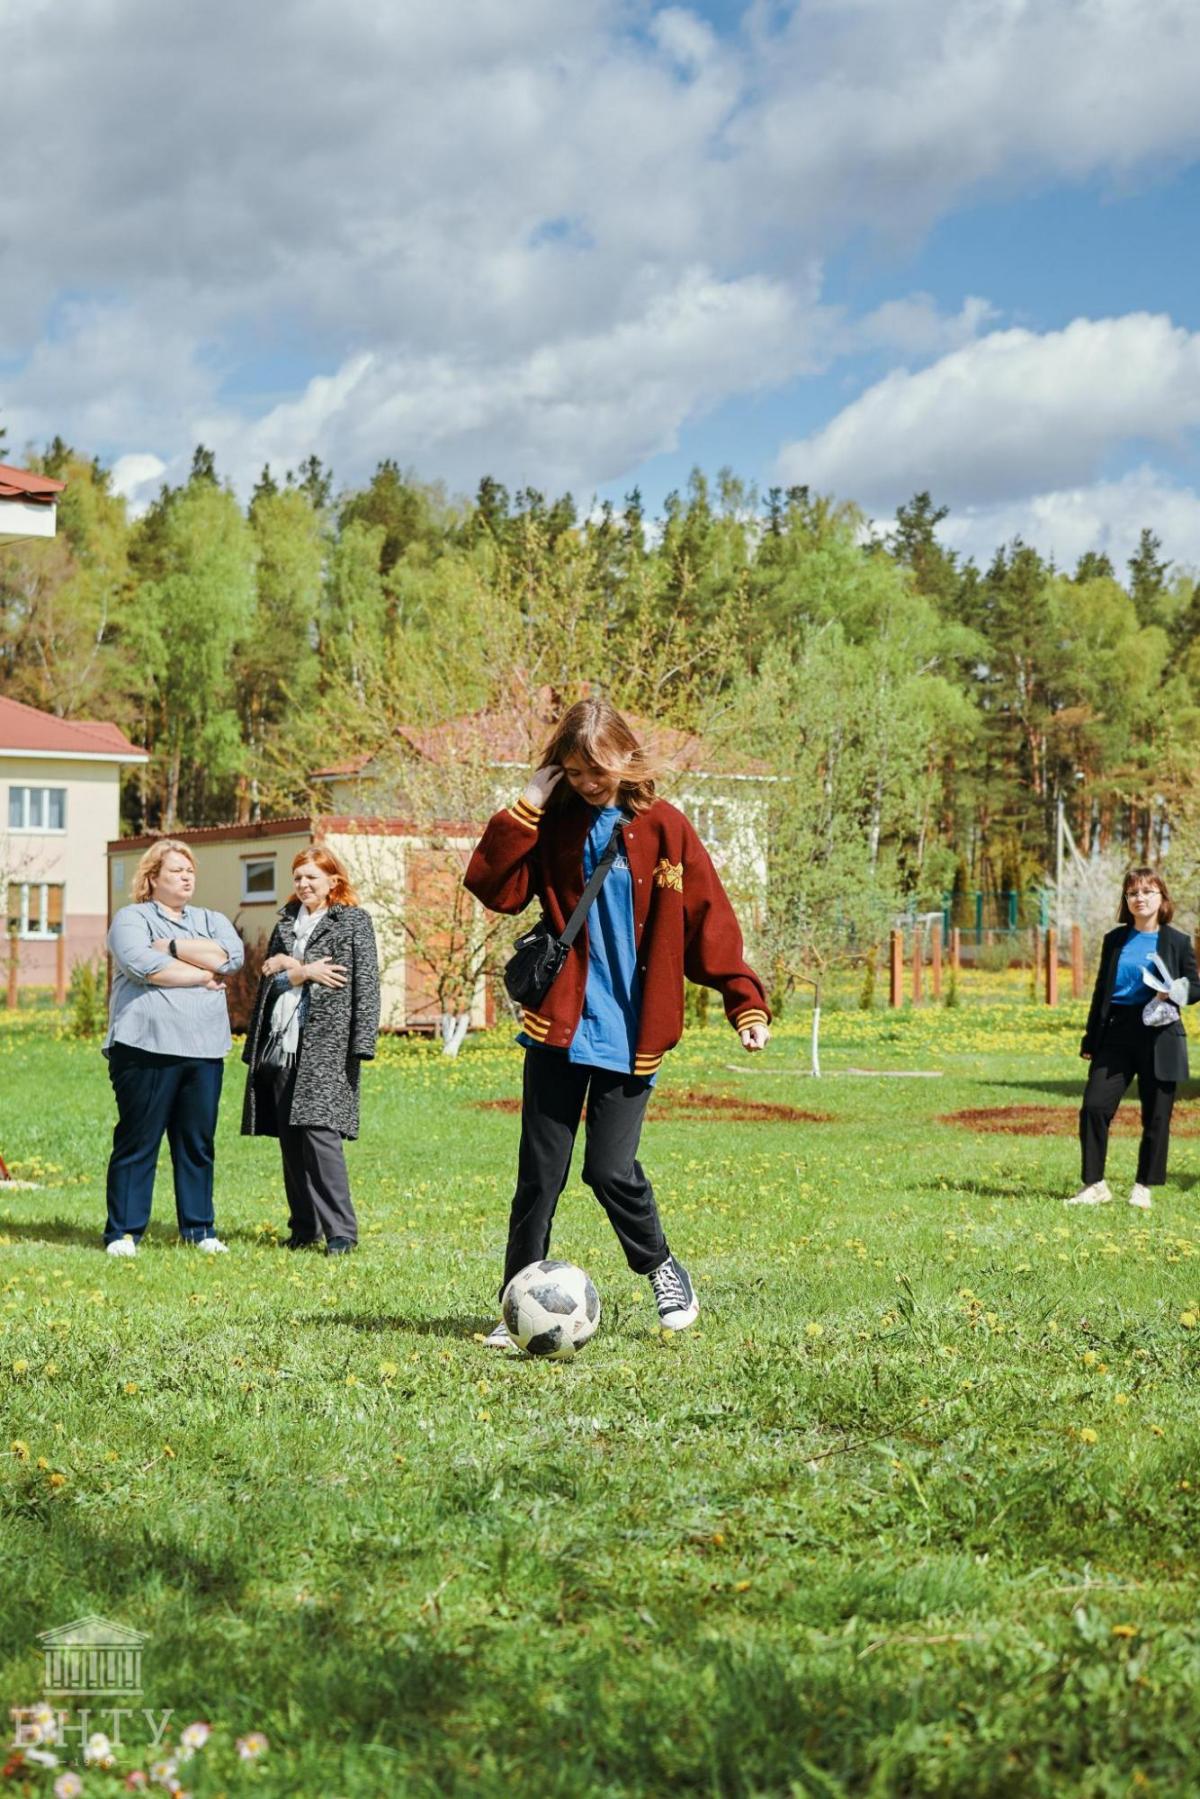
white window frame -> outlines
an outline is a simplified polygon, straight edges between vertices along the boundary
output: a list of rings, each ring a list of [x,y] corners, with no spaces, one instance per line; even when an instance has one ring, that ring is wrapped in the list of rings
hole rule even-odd
[[[241,904],[275,904],[277,895],[277,855],[272,854],[242,858]],[[271,873],[271,888],[269,892],[261,891],[251,891],[248,886],[249,870],[270,865]]]
[[[20,906],[18,936],[21,941],[53,941],[65,933],[66,908],[64,883],[47,881],[17,882],[9,882],[9,887],[18,887],[20,891]],[[50,929],[47,922],[49,913],[49,890],[54,886],[62,889],[61,921],[58,930]],[[36,898],[36,923],[31,923]]]
[[[8,830],[24,833],[42,835],[65,835],[67,827],[67,791],[66,787],[34,786],[22,783],[11,783],[9,789]],[[63,823],[59,825],[29,823],[32,813],[32,795],[41,795],[41,811],[44,818],[49,817],[51,792],[61,794]],[[22,796],[20,809],[21,817],[19,823],[13,820],[13,800],[16,795]]]

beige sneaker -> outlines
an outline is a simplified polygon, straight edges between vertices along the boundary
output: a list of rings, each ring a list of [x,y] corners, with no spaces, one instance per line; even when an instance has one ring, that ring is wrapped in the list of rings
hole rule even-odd
[[[1097,1205],[1111,1202],[1113,1197],[1106,1181],[1102,1180],[1084,1187],[1080,1191],[1064,1200],[1065,1205]]]
[[[1132,1206],[1146,1211],[1152,1208],[1152,1194],[1148,1187],[1140,1183],[1135,1183],[1130,1193],[1128,1203]]]
[[[108,1243],[106,1247],[107,1254],[114,1257],[134,1257],[137,1252],[137,1245],[131,1234],[127,1234]]]

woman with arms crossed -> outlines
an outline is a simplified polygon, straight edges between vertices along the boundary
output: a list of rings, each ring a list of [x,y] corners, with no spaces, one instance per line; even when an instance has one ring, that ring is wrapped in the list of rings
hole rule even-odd
[[[769,1039],[769,1013],[762,983],[744,960],[739,926],[711,859],[684,815],[657,796],[644,753],[626,720],[605,699],[588,698],[571,707],[552,733],[538,770],[515,805],[492,817],[467,869],[466,887],[492,910],[516,915],[536,896],[554,933],[560,933],[616,831],[621,848],[562,969],[536,1010],[524,1010],[521,1041],[526,1047],[517,1183],[511,1209],[503,1285],[521,1268],[546,1256],[556,1204],[565,1185],[585,1098],[587,1113],[583,1176],[609,1217],[631,1269],[650,1279],[662,1325],[678,1331],[693,1323],[700,1310],[687,1269],[668,1249],[651,1186],[636,1155],[656,1070],[683,1033],[684,976],[717,989],[746,1050],[759,1051]],[[486,1339],[491,1347],[510,1346],[502,1323]]]
[[[248,1065],[242,1128],[243,1135],[276,1135],[280,1142],[289,1212],[289,1249],[315,1247],[323,1238],[328,1255],[353,1251],[359,1238],[342,1141],[359,1135],[359,1065],[374,1056],[380,1015],[380,989],[375,935],[370,915],[360,907],[343,864],[325,847],[313,846],[294,857],[294,894],[280,912],[262,969],[262,979],[242,1058]]]
[[[225,1056],[232,1044],[225,995],[218,977],[240,969],[245,951],[236,930],[224,915],[192,905],[197,872],[190,848],[179,840],[161,839],[143,854],[133,877],[132,902],[117,912],[107,938],[114,966],[109,1023],[103,1046],[119,1111],[107,1176],[108,1216],[103,1238],[109,1255],[133,1256],[149,1221],[158,1153],[164,1132],[171,1146],[179,1237],[212,1254],[226,1251],[215,1232],[213,1202],[214,1140]]]
[[[1072,1206],[1108,1203],[1113,1197],[1104,1177],[1110,1125],[1122,1098],[1136,1074],[1143,1122],[1135,1182],[1128,1203],[1143,1210],[1152,1207],[1151,1188],[1165,1183],[1171,1114],[1178,1082],[1188,1078],[1187,1039],[1178,1009],[1200,1000],[1200,982],[1191,938],[1171,926],[1174,908],[1162,876],[1149,867],[1137,867],[1126,875],[1116,928],[1104,937],[1081,1056],[1091,1062],[1080,1117],[1083,1188],[1064,1202]],[[1166,999],[1163,1024],[1147,1023],[1142,1013]],[[1156,956],[1166,969],[1166,987],[1155,965]]]

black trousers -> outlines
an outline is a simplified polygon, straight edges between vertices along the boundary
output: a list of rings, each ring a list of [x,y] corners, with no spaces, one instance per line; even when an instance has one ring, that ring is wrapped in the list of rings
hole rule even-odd
[[[109,1047],[108,1070],[119,1112],[107,1174],[107,1220],[103,1238],[106,1244],[128,1234],[139,1242],[150,1220],[155,1174],[162,1137],[167,1135],[172,1161],[179,1236],[193,1242],[215,1234],[213,1204],[214,1140],[223,1075],[223,1061],[218,1058],[194,1058],[162,1054],[115,1042]]]
[[[526,1051],[517,1187],[512,1201],[503,1285],[522,1268],[547,1256],[555,1209],[569,1174],[574,1145],[586,1097],[587,1109],[583,1178],[607,1213],[631,1269],[645,1275],[662,1264],[669,1255],[652,1188],[636,1156],[651,1085],[648,1079],[571,1063],[564,1052],[533,1047]]]
[[[1080,1115],[1083,1184],[1090,1185],[1104,1177],[1110,1125],[1120,1102],[1136,1074],[1143,1122],[1135,1180],[1147,1186],[1163,1185],[1166,1178],[1170,1123],[1177,1083],[1159,1081],[1154,1072],[1155,1029],[1142,1023],[1140,1005],[1113,1007],[1099,1047],[1092,1058]]]
[[[289,1120],[296,1075],[295,1068],[263,1070],[272,1083],[289,1214],[289,1233],[295,1241],[315,1241],[321,1238],[357,1243],[358,1227],[350,1192],[342,1138],[335,1128],[319,1126],[293,1126]]]

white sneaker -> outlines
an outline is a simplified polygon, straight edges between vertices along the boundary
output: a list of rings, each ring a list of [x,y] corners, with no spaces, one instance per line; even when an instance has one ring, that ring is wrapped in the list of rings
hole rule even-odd
[[[648,1276],[656,1300],[660,1323],[663,1328],[676,1331],[688,1328],[697,1318],[700,1308],[687,1269],[673,1256],[668,1256],[667,1260]]]
[[[1130,1193],[1128,1202],[1131,1206],[1141,1209],[1148,1210],[1152,1208],[1152,1194],[1148,1187],[1140,1183],[1135,1183]]]
[[[228,1247],[217,1236],[196,1241],[194,1247],[200,1251],[209,1254],[228,1253]]]
[[[1112,1202],[1113,1195],[1104,1179],[1082,1188],[1079,1192],[1065,1199],[1063,1203],[1067,1205],[1095,1205]]]
[[[491,1349],[510,1350],[515,1347],[503,1320],[500,1320],[483,1340],[484,1346]]]
[[[108,1255],[116,1257],[134,1257],[137,1252],[137,1245],[130,1233],[108,1243],[105,1249]]]

